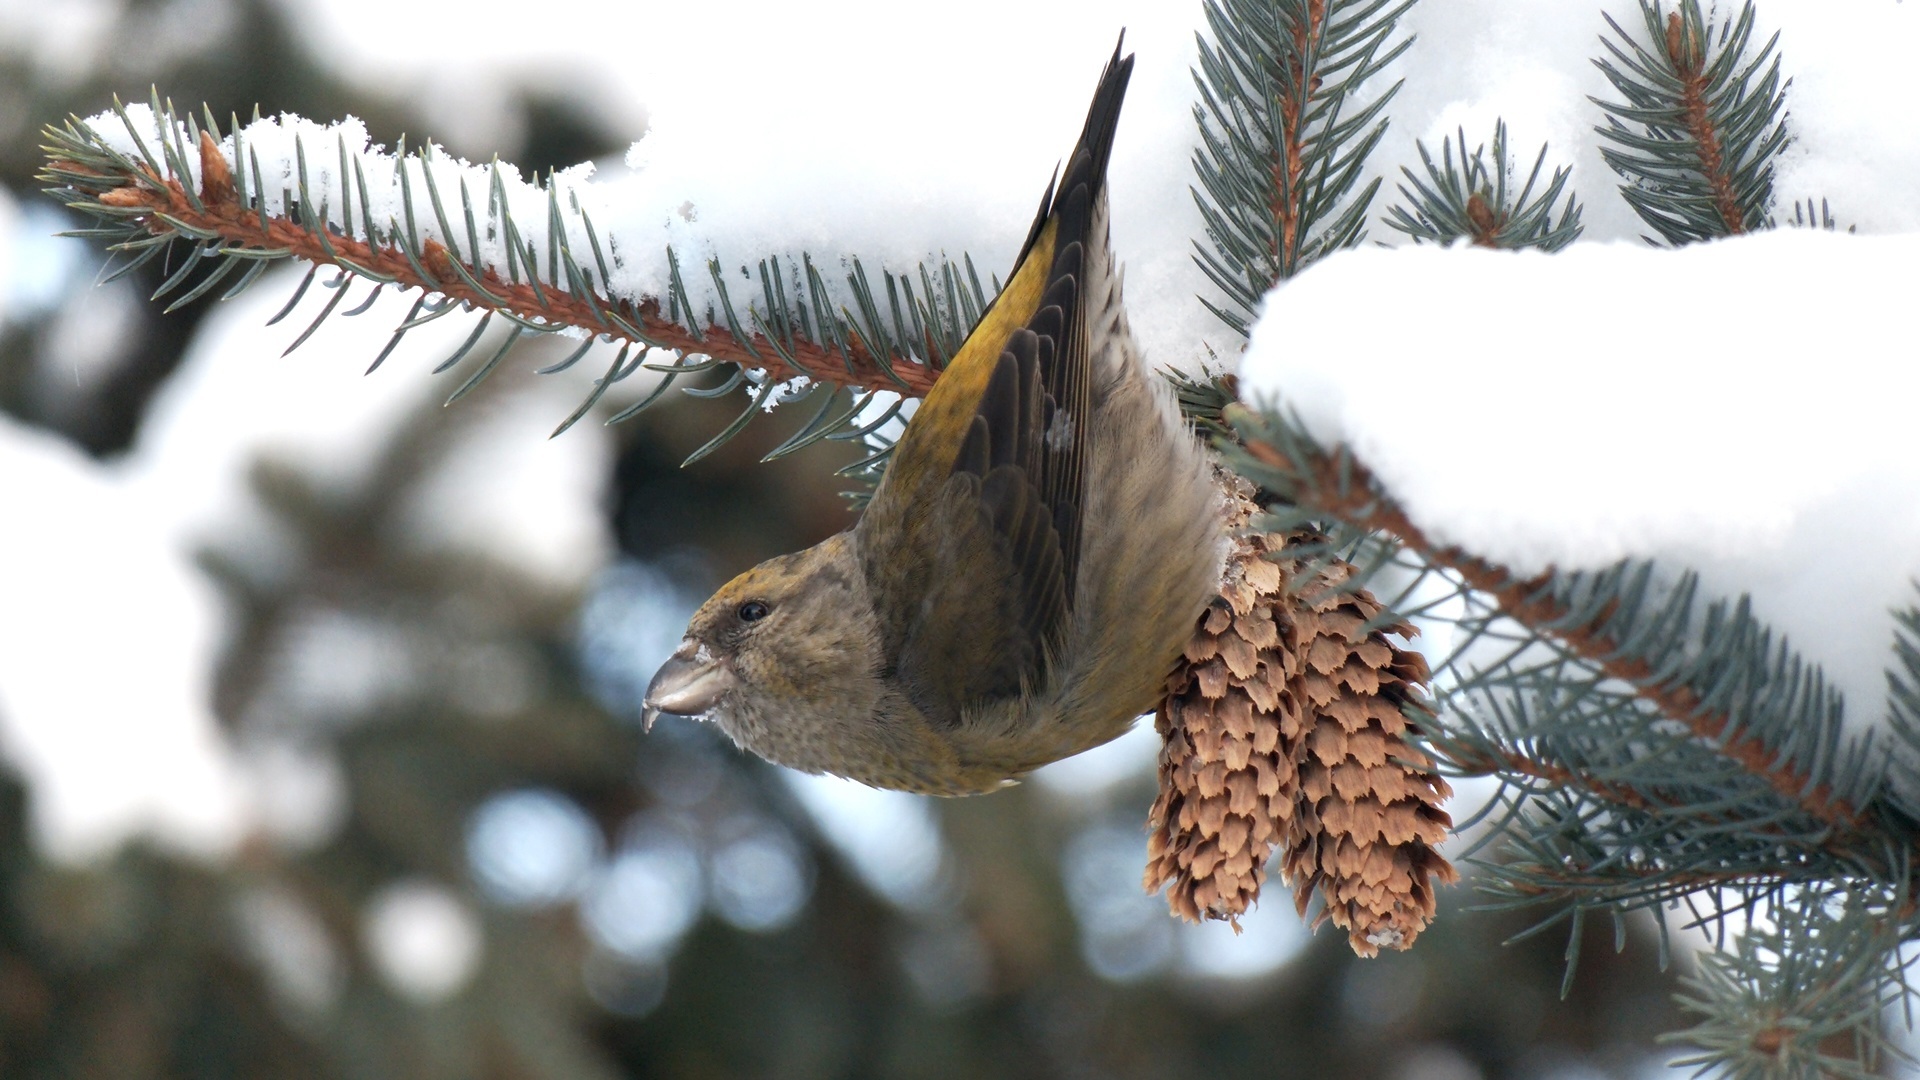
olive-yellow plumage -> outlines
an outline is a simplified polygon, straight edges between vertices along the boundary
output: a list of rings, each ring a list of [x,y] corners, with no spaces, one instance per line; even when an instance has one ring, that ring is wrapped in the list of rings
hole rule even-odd
[[[1116,737],[1153,706],[1196,618],[1216,589],[1224,549],[1220,512],[1204,456],[1161,381],[1148,371],[1126,324],[1118,269],[1109,250],[1105,170],[1133,59],[1115,51],[1059,184],[1049,188],[1010,279],[910,420],[866,513],[854,528],[806,550],[767,561],[724,585],[695,615],[680,648],[647,689],[648,711],[706,715],[743,747],[781,764],[891,788],[940,794],[973,794]]]

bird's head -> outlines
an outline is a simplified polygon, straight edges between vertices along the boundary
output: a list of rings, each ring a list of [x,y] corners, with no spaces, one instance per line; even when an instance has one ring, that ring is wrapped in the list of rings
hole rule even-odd
[[[735,577],[704,603],[691,620],[681,645],[651,680],[645,696],[644,717],[648,727],[659,713],[704,717],[718,723],[736,742],[762,752],[767,727],[806,728],[814,715],[858,709],[868,696],[860,687],[874,678],[878,655],[872,610],[850,534],[843,533],[811,548],[771,559]]]

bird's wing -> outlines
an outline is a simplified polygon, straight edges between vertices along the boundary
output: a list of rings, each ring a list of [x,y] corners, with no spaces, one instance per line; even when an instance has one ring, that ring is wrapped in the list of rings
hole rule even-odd
[[[862,553],[882,629],[885,653],[917,706],[930,716],[951,722],[968,706],[1015,695],[1042,683],[1072,613],[1080,549],[1091,372],[1083,286],[1093,223],[1132,60],[1115,51],[1094,97],[1083,131],[1057,187],[1050,185],[1009,282],[952,360],[902,435],[884,479],[859,527]]]

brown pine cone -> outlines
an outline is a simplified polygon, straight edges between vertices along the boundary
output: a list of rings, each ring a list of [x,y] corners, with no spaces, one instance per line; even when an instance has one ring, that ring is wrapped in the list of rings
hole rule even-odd
[[[1146,889],[1167,888],[1170,908],[1184,919],[1216,918],[1234,923],[1258,898],[1270,854],[1283,846],[1282,874],[1303,914],[1316,891],[1325,904],[1319,917],[1345,929],[1356,952],[1370,957],[1382,946],[1405,948],[1433,917],[1433,880],[1455,881],[1455,871],[1434,849],[1451,823],[1439,804],[1451,793],[1426,756],[1407,741],[1418,729],[1406,715],[1425,713],[1419,689],[1428,672],[1420,655],[1393,645],[1384,635],[1412,633],[1407,626],[1366,627],[1383,609],[1367,592],[1339,592],[1353,567],[1338,561],[1317,568],[1315,582],[1296,584],[1288,576],[1305,570],[1282,555],[1293,536],[1244,530],[1259,510],[1244,479],[1222,472],[1236,537],[1219,596],[1200,621],[1155,720],[1162,739],[1159,794],[1151,813]]]

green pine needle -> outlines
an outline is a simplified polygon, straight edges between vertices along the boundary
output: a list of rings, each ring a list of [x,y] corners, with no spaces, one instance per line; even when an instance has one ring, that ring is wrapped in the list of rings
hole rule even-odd
[[[1441,163],[1436,163],[1424,143],[1415,143],[1427,174],[1424,179],[1403,167],[1406,182],[1398,187],[1404,201],[1388,210],[1387,224],[1416,241],[1446,244],[1463,238],[1479,246],[1507,249],[1537,248],[1552,253],[1573,242],[1582,233],[1582,208],[1567,187],[1572,170],[1557,167],[1545,187],[1536,193],[1548,148],[1543,145],[1524,183],[1516,193],[1509,185],[1516,172],[1508,149],[1506,124],[1497,121],[1489,164],[1484,143],[1467,156],[1464,130],[1458,132],[1460,155],[1456,164],[1452,137],[1443,140]],[[1556,219],[1556,204],[1564,193],[1567,198]]]
[[[1585,917],[1650,911],[1665,938],[1675,911],[1724,939],[1735,930],[1735,948],[1712,958],[1686,1001],[1711,1019],[1676,1038],[1703,1048],[1695,1062],[1745,1076],[1813,1076],[1814,1071],[1754,1072],[1755,1046],[1772,1045],[1782,1055],[1832,1055],[1835,1037],[1871,1061],[1883,1004],[1895,998],[1895,948],[1920,936],[1913,907],[1915,824],[1890,778],[1889,758],[1920,754],[1920,606],[1902,615],[1892,696],[1900,740],[1891,756],[1880,736],[1852,737],[1841,727],[1841,699],[1819,672],[1738,600],[1708,602],[1693,577],[1634,560],[1597,572],[1553,573],[1528,581],[1455,551],[1430,546],[1345,450],[1322,450],[1282,408],[1233,405],[1223,414],[1240,441],[1224,446],[1228,465],[1263,487],[1275,529],[1312,523],[1326,539],[1290,555],[1302,559],[1340,557],[1358,568],[1345,588],[1370,588],[1384,607],[1381,622],[1413,621],[1451,642],[1443,655],[1431,657],[1434,722],[1426,725],[1425,747],[1455,775],[1493,777],[1500,786],[1477,820],[1461,824],[1481,837],[1464,852],[1491,907],[1535,909],[1540,917],[1521,937],[1565,927],[1570,986]],[[1763,997],[1783,1020],[1770,1027],[1750,1005]],[[1740,937],[1738,928],[1757,913],[1775,921]]]
[[[614,383],[641,366],[668,376],[642,402],[614,410],[613,420],[628,419],[660,400],[660,393],[680,375],[722,368],[717,386],[679,385],[682,393],[716,397],[746,388],[748,406],[696,455],[716,450],[774,404],[800,396],[776,392],[798,371],[829,391],[825,404],[775,448],[778,457],[829,439],[877,439],[876,426],[858,420],[881,383],[902,394],[919,395],[957,350],[992,299],[968,256],[871,278],[856,257],[839,288],[803,253],[798,260],[769,256],[741,266],[709,261],[718,311],[694,312],[676,254],[669,249],[670,285],[654,311],[604,295],[610,269],[601,238],[578,202],[566,208],[550,186],[538,229],[514,218],[504,192],[503,163],[495,161],[486,190],[442,186],[432,168],[432,144],[409,152],[399,141],[406,219],[381,227],[372,219],[365,176],[392,173],[396,163],[386,156],[355,156],[341,140],[325,148],[346,188],[338,224],[308,183],[309,147],[296,143],[297,189],[281,194],[281,211],[269,208],[257,154],[236,135],[231,190],[222,190],[224,218],[212,216],[192,175],[202,130],[216,142],[222,137],[211,118],[182,117],[156,95],[152,103],[161,139],[146,138],[121,106],[118,116],[138,148],[137,160],[121,153],[78,117],[45,130],[49,194],[103,223],[83,233],[130,258],[115,274],[127,274],[186,240],[191,250],[154,296],[174,296],[169,311],[211,294],[228,299],[256,282],[268,262],[297,257],[313,266],[272,323],[299,307],[323,264],[336,268],[330,299],[288,348],[298,348],[332,317],[363,315],[387,284],[419,296],[369,369],[377,368],[413,329],[458,310],[483,313],[468,338],[435,372],[447,371],[474,350],[495,314],[511,324],[506,337],[448,398],[449,404],[474,390],[507,359],[520,339],[574,329],[590,335],[565,361],[542,368],[542,374],[563,371],[603,346],[639,352],[595,383],[561,430],[585,416]],[[497,276],[474,260],[483,236],[506,238],[506,264]],[[167,210],[129,202],[122,189],[168,195],[167,182],[182,179]],[[567,250],[569,214],[583,227],[591,252]],[[362,276],[375,284],[359,303],[342,309],[350,284]],[[545,236],[549,251],[543,267],[527,237]],[[234,236],[237,224],[258,219],[258,230]],[[303,237],[288,247],[287,224],[296,225]],[[420,231],[428,221],[439,231],[437,242]],[[224,293],[213,292],[243,270]]]
[[[1389,5],[1388,0],[1208,0],[1205,10],[1212,41],[1202,41],[1194,79],[1201,101],[1194,109],[1202,145],[1192,157],[1199,184],[1194,193],[1206,227],[1206,243],[1196,242],[1195,260],[1226,299],[1225,307],[1203,300],[1230,328],[1245,336],[1267,290],[1330,252],[1360,244],[1378,180],[1359,186],[1368,156],[1386,132],[1385,108],[1401,84],[1377,89],[1370,80],[1411,45],[1411,38],[1394,39],[1397,21],[1414,0]]]
[[[1603,159],[1625,180],[1620,191],[1635,211],[1668,245],[1679,245],[1767,228],[1775,163],[1790,136],[1783,117],[1785,102],[1776,35],[1757,49],[1752,48],[1757,12],[1750,1],[1714,35],[1697,0],[1680,0],[1677,11],[1667,12],[1662,0],[1640,0],[1642,19],[1638,35],[1606,16],[1614,36],[1601,40],[1610,57],[1594,61],[1622,98],[1617,103],[1593,99],[1607,114],[1606,124],[1595,129],[1612,145],[1602,149]]]

